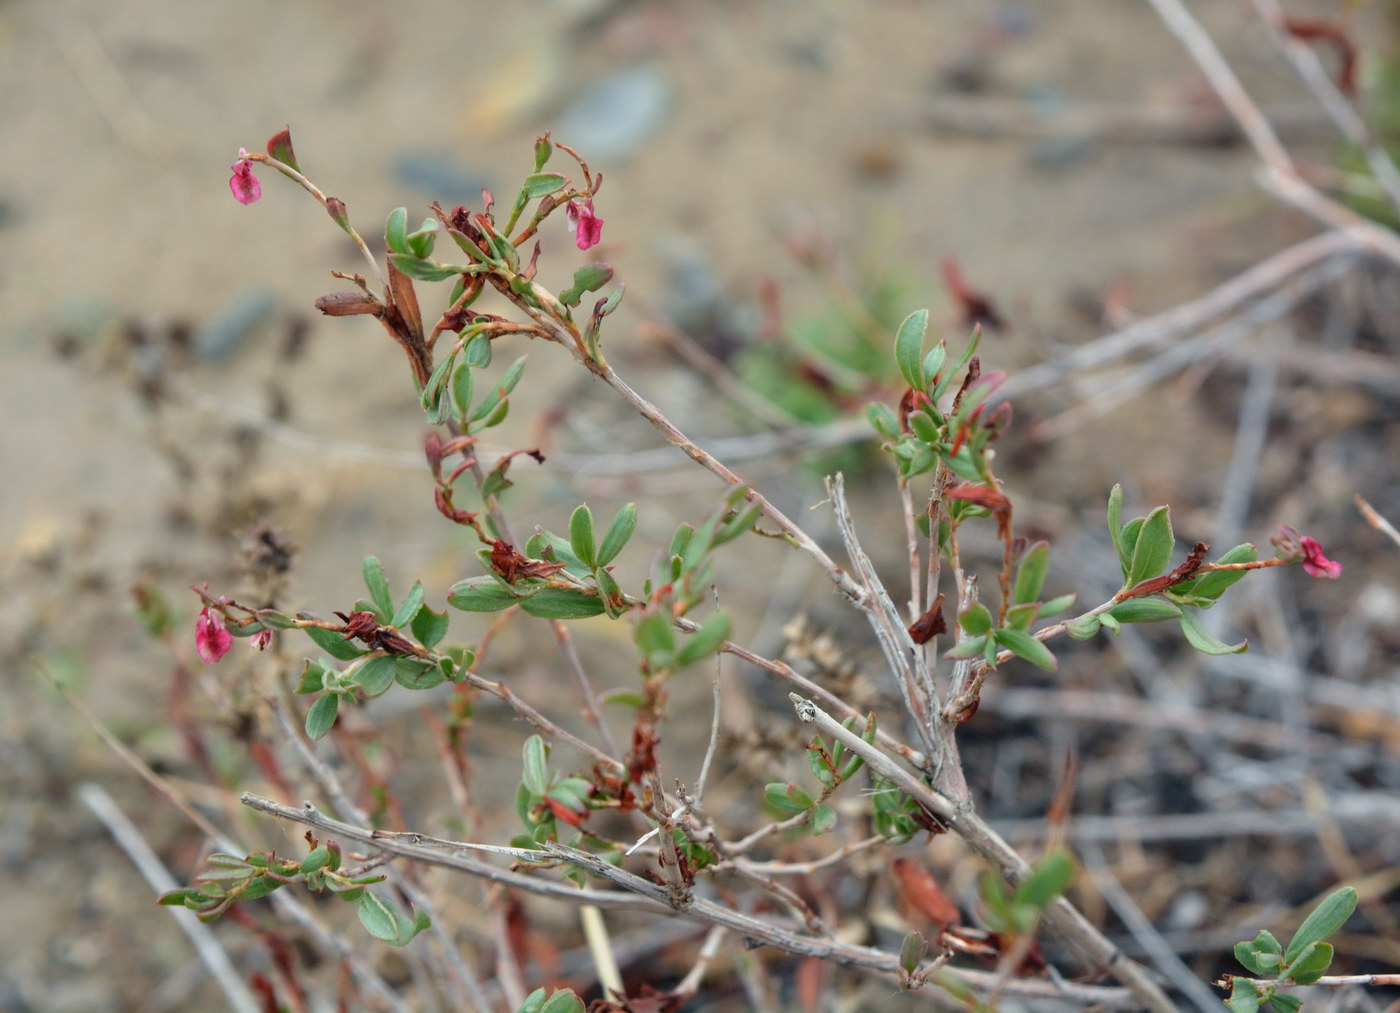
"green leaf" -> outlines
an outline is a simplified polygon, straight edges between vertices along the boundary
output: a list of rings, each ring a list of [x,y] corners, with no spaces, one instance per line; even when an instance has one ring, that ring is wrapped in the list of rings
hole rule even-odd
[[[387,248],[391,253],[404,254],[410,254],[407,238],[407,208],[399,207],[390,212],[385,226],[385,240]]]
[[[431,218],[426,218],[419,229],[407,235],[407,241],[409,252],[418,257],[426,259],[431,255],[437,236],[437,222]],[[456,302],[455,298],[449,302]]]
[[[922,411],[914,411],[909,414],[908,421],[913,434],[920,440],[927,444],[937,444],[940,440],[940,431],[937,425],[929,415]]]
[[[1121,532],[1121,514],[1124,496],[1121,484],[1115,484],[1109,495],[1107,515],[1108,526],[1111,539],[1118,553],[1121,565],[1126,573],[1131,557],[1124,547]]]
[[[762,514],[762,506],[757,502],[751,502],[736,513],[719,528],[712,541],[712,548],[718,547],[735,539],[752,530]]]
[[[685,641],[675,659],[676,667],[682,667],[709,657],[718,651],[730,633],[730,621],[725,613],[716,613],[703,623],[698,631]]]
[[[1109,614],[1120,623],[1140,623],[1153,622],[1180,617],[1182,610],[1173,603],[1157,598],[1134,598],[1123,602],[1109,610]]]
[[[1281,954],[1272,952],[1259,952],[1254,942],[1240,942],[1235,945],[1234,952],[1237,960],[1252,973],[1261,977],[1276,977],[1282,966]]]
[[[324,845],[319,845],[305,856],[300,865],[300,872],[304,874],[314,872],[330,864],[331,856],[329,849]]]
[[[782,813],[794,814],[803,812],[812,807],[813,802],[809,795],[799,787],[789,782],[770,782],[765,787],[764,799],[772,807]]]
[[[546,587],[530,597],[520,600],[519,604],[525,613],[538,617],[550,619],[582,619],[603,614],[604,606],[600,596],[580,589]]]
[[[289,128],[285,127],[267,140],[267,153],[276,160],[280,161],[300,173],[301,169],[295,157],[290,134]]]
[[[813,809],[811,824],[812,836],[819,836],[830,831],[837,825],[837,814],[833,809],[824,804],[818,804]]]
[[[945,653],[944,657],[949,660],[965,660],[975,658],[981,655],[990,639],[985,635],[979,635],[959,641],[952,649]]]
[[[1099,617],[1086,615],[1074,618],[1066,622],[1066,631],[1072,639],[1083,641],[1090,639],[1097,635],[1101,625]]]
[[[1134,549],[1127,584],[1131,586],[1165,571],[1174,551],[1175,545],[1168,507],[1162,506],[1153,511],[1143,524]]]
[[[922,934],[916,931],[910,931],[905,936],[901,945],[899,957],[899,966],[907,973],[911,974],[916,970],[926,951],[927,945],[926,941]]]
[[[373,698],[380,696],[393,684],[395,671],[395,658],[388,656],[379,656],[367,660],[353,669],[354,680],[368,697]]]
[[[320,648],[332,657],[338,660],[353,660],[361,656],[366,652],[349,641],[342,634],[318,627],[305,627],[304,631]]]
[[[1257,1013],[1261,998],[1258,989],[1251,980],[1243,978],[1235,978],[1232,982],[1232,993],[1226,1004],[1233,1013]]]
[[[454,407],[454,413],[459,421],[465,424],[469,417],[473,388],[473,369],[463,360],[454,367],[451,377],[450,386]]]
[[[447,677],[437,663],[422,659],[399,656],[395,658],[394,679],[400,685],[409,690],[424,690],[433,688],[442,683]]]
[[[1044,603],[1040,613],[1042,617],[1052,616],[1064,611],[1074,604],[1077,597],[1076,593],[1069,593],[1052,599]]]
[[[1314,942],[1304,949],[1298,956],[1283,972],[1283,976],[1301,985],[1308,985],[1313,983],[1324,974],[1332,962],[1334,951],[1332,944],[1325,942]]]
[[[325,667],[318,662],[307,660],[304,664],[303,671],[298,685],[294,691],[297,694],[307,694],[319,692],[323,689],[326,672]]]
[[[1309,945],[1323,941],[1339,929],[1350,917],[1359,901],[1357,891],[1351,887],[1343,887],[1327,897],[1308,915],[1291,940],[1284,955],[1285,964],[1292,965]]]
[[[457,276],[470,269],[463,265],[445,265],[432,260],[420,258],[410,253],[391,253],[388,258],[400,272],[413,279],[428,282],[439,282]]]
[[[394,611],[393,602],[388,582],[380,562],[375,556],[367,555],[362,560],[362,574],[376,612],[380,621],[384,623]]]
[[[591,512],[586,504],[581,504],[572,513],[569,526],[571,548],[580,561],[591,568],[597,566],[597,555],[593,519]]]
[[[425,606],[417,611],[412,620],[411,629],[414,636],[423,646],[431,648],[440,642],[447,632],[450,620],[447,612],[438,613]]]
[[[871,425],[880,435],[889,439],[898,439],[900,432],[897,417],[891,409],[885,405],[878,403],[870,403],[867,408],[867,417]]]
[[[1184,609],[1180,617],[1181,628],[1191,646],[1198,651],[1210,655],[1224,655],[1244,652],[1248,647],[1248,640],[1232,645],[1225,644],[1208,631],[1191,609]]]
[[[376,938],[395,946],[403,946],[429,925],[428,917],[421,911],[412,922],[396,908],[367,890],[357,903],[357,912],[362,925]]]
[[[637,503],[628,503],[615,514],[606,531],[596,559],[596,565],[600,567],[605,566],[612,562],[623,549],[634,533],[637,521]]]
[[[517,1013],[540,1013],[546,998],[546,991],[542,986],[531,993],[517,1011]]]
[[[488,418],[514,389],[522,376],[528,356],[520,356],[506,371],[499,382],[483,400],[472,415],[470,421],[475,422]]]
[[[1057,849],[1044,856],[1032,866],[1031,870],[1014,891],[1013,903],[1028,905],[1043,910],[1057,897],[1064,893],[1073,881],[1076,870],[1075,863],[1070,853],[1064,849]]]
[[[980,603],[971,605],[968,609],[959,615],[959,623],[962,629],[969,634],[975,636],[989,632],[993,625],[993,618],[989,609]]]
[[[557,191],[563,187],[567,181],[563,175],[556,173],[537,172],[526,177],[523,183],[522,192],[527,199],[534,199]]]
[[[634,625],[633,638],[638,648],[649,660],[664,666],[669,664],[671,654],[675,651],[677,642],[674,629],[668,615],[653,611],[642,615]]]
[[[993,632],[992,636],[999,645],[1011,651],[1017,656],[1030,662],[1040,668],[1054,671],[1057,667],[1057,660],[1052,652],[1040,641],[1022,631],[1011,629],[1000,629]]]
[[[1123,548],[1124,557],[1121,561],[1123,575],[1126,582],[1131,567],[1133,552],[1136,546],[1138,537],[1147,518],[1140,517],[1132,520],[1123,526],[1120,535]]]
[[[564,306],[573,307],[578,306],[585,292],[596,291],[606,285],[613,278],[614,270],[610,265],[604,262],[596,262],[579,268],[575,272],[572,285],[557,297]]]
[[[390,620],[389,625],[399,628],[409,624],[423,606],[424,598],[424,590],[420,581],[415,583]]]
[[[922,364],[922,374],[926,384],[934,378],[941,370],[946,358],[946,345],[941,341],[930,350],[924,358]]]
[[[533,796],[544,797],[549,788],[549,777],[547,763],[547,749],[543,740],[539,735],[532,735],[524,742],[523,753],[522,783]]]
[[[460,610],[471,612],[494,612],[503,610],[522,601],[521,596],[513,593],[491,576],[484,576],[466,579],[455,584],[449,589],[448,600],[449,605]]]
[[[583,1013],[584,1005],[581,999],[570,989],[565,988],[555,991],[543,1005],[538,1013]]]
[[[492,360],[492,345],[488,335],[481,333],[473,336],[464,347],[464,361],[470,366],[477,369],[489,367]]]
[[[921,309],[910,314],[901,324],[898,330],[895,343],[895,358],[901,373],[911,388],[922,389],[925,385],[922,368],[923,344],[928,322],[928,309]]]
[[[327,692],[322,694],[312,705],[307,714],[305,725],[306,734],[313,740],[318,740],[324,737],[335,723],[339,701],[339,694]]]
[[[1031,546],[1023,556],[1017,570],[1013,592],[1013,601],[1018,604],[1026,604],[1038,601],[1048,573],[1049,545],[1046,541],[1038,541]]]
[[[1279,1013],[1298,1013],[1302,1006],[1302,999],[1298,996],[1275,993],[1269,1000],[1269,1005]]]

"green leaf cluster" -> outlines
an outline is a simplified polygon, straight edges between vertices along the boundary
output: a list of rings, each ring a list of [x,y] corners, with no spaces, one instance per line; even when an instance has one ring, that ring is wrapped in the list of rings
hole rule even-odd
[[[1254,939],[1238,943],[1233,949],[1237,960],[1261,981],[1238,977],[1233,979],[1231,995],[1226,1005],[1235,1013],[1254,1013],[1263,1005],[1280,1013],[1297,1013],[1303,1003],[1299,997],[1278,993],[1278,988],[1289,985],[1311,985],[1324,975],[1334,957],[1334,946],[1326,940],[1341,928],[1354,911],[1358,901],[1357,891],[1351,887],[1343,887],[1322,900],[1298,928],[1286,948],[1268,930],[1261,930]]]
[[[1077,866],[1071,854],[1066,849],[1057,849],[1045,855],[1035,863],[1010,893],[998,872],[990,870],[982,877],[979,894],[984,906],[983,916],[991,931],[1006,936],[1026,935],[1033,932],[1047,908],[1068,889],[1075,877]]]
[[[214,853],[207,858],[205,868],[194,880],[192,886],[163,893],[157,901],[163,905],[184,907],[195,912],[202,921],[211,922],[219,918],[234,902],[260,899],[288,884],[299,882],[315,892],[329,890],[345,901],[357,904],[360,920],[375,937],[396,946],[403,946],[430,924],[428,916],[421,911],[411,920],[395,906],[370,892],[366,886],[384,881],[385,876],[372,874],[349,876],[341,872],[341,854],[337,845],[316,844],[302,861],[280,858],[272,851],[255,852],[242,858],[224,853]]]

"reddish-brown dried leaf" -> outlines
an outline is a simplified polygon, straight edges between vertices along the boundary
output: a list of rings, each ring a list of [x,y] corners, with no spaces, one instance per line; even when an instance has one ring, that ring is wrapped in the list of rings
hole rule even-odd
[[[910,636],[914,643],[922,645],[930,641],[934,637],[947,631],[947,624],[942,612],[945,595],[940,593],[927,611],[916,620],[908,629]]]
[[[906,858],[896,858],[893,863],[893,870],[900,884],[902,897],[907,903],[926,917],[941,930],[957,923],[960,917],[957,906],[946,896],[931,873],[921,864]]]
[[[956,258],[947,255],[940,264],[947,292],[960,309],[964,324],[969,327],[981,324],[998,331],[1004,330],[1006,325],[990,296],[969,286]]]

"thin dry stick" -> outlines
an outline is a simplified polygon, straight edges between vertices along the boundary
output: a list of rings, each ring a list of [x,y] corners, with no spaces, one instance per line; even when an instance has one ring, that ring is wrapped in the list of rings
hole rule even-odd
[[[941,97],[929,107],[924,119],[931,129],[984,138],[1074,139],[1111,142],[1214,145],[1237,139],[1235,123],[1222,109],[1204,117],[1199,106],[1103,102],[1057,102],[1052,110],[1041,100]],[[1271,104],[1266,113],[1278,132],[1291,138],[1314,139],[1328,135],[1328,119],[1310,103]]]
[[[159,894],[176,890],[179,886],[134,823],[129,820],[109,794],[97,784],[87,783],[78,786],[77,795],[104,825],[150,886]],[[262,1008],[250,991],[210,927],[199,919],[195,912],[184,908],[174,908],[172,913],[236,1013],[258,1013]]]
[[[1400,264],[1400,238],[1394,232],[1380,227],[1319,192],[1300,177],[1293,162],[1260,109],[1249,96],[1209,35],[1180,0],[1148,0],[1163,21],[1185,46],[1262,160],[1261,184],[1277,196],[1333,227],[1346,229],[1357,243]]]
[[[1355,239],[1345,231],[1333,230],[1290,246],[1194,299],[1149,317],[1079,347],[1057,359],[1022,370],[1010,376],[994,395],[999,400],[1013,398],[1022,394],[1061,384],[1066,379],[1120,360],[1135,353],[1170,341],[1184,332],[1201,327],[1208,322],[1236,311],[1238,307],[1283,285],[1287,280],[1316,268],[1322,262],[1355,248]]]
[[[41,665],[39,670],[71,707],[88,723],[107,746],[158,792],[168,800],[218,847],[229,853],[242,854],[248,853],[219,830],[191,805],[169,781],[158,774],[114,735],[81,700]],[[270,897],[279,912],[307,928],[327,951],[335,953],[349,968],[361,987],[397,1013],[409,1013],[408,1009],[381,976],[342,939],[331,931],[302,904],[284,893],[278,892]]]
[[[1310,986],[1296,986],[1285,982],[1282,988],[1309,987],[1316,986],[1338,988],[1357,986],[1400,986],[1400,973],[1382,973],[1380,974],[1333,975],[1323,976],[1312,982]],[[1234,975],[1231,979],[1218,979],[1214,984],[1222,988],[1229,988],[1234,980],[1248,980],[1260,985],[1268,985],[1273,986],[1277,984],[1274,980],[1246,978]]]
[[[727,930],[719,926],[714,926],[709,930],[697,956],[695,963],[687,974],[677,985],[673,991],[681,996],[693,996],[698,990],[701,982],[710,965],[718,954],[721,946],[728,934]]]
[[[855,733],[797,694],[789,694],[799,718],[841,741],[849,750],[863,758],[869,767],[932,811],[981,856],[994,864],[1012,885],[1019,884],[1031,870],[1027,862],[979,817],[969,799],[957,803],[932,789]],[[1063,896],[1046,908],[1044,918],[1091,967],[1105,969],[1131,990],[1141,1005],[1158,1013],[1175,1013],[1175,1007],[1143,968],[1128,959]]]
[[[1173,950],[1113,875],[1101,850],[1095,845],[1089,845],[1083,852],[1096,886],[1101,894],[1149,956],[1159,971],[1176,984],[1187,997],[1204,1013],[1217,1013],[1221,1002],[1208,986],[1198,978]]]
[[[483,1013],[490,1013],[490,1003],[480,987],[475,973],[444,926],[432,898],[398,870],[389,869],[389,880],[404,892],[410,901],[429,916],[431,929],[443,952],[448,972],[445,976],[454,994],[452,999],[458,1009],[469,1005]],[[366,829],[373,828],[368,814],[353,802],[332,768],[322,762],[288,718],[284,709],[276,699],[267,697],[266,702],[276,719],[285,739],[292,744],[299,757],[316,782],[342,814]]]
[[[839,590],[856,604],[863,604],[865,592],[816,542],[808,533],[793,522],[779,509],[718,460],[694,443],[660,411],[625,382],[608,366],[588,363],[591,369],[630,404],[669,442],[680,449],[693,460],[731,486],[747,488],[745,499],[757,504],[767,517],[780,528],[793,544],[816,560]],[[582,353],[575,347],[575,354],[582,358]]]
[[[1286,16],[1276,0],[1252,0],[1253,5],[1268,28],[1275,44],[1292,62],[1305,83],[1317,98],[1329,117],[1348,139],[1362,149],[1373,176],[1395,208],[1400,211],[1400,171],[1351,102],[1321,63],[1313,49],[1286,31]]]
[[[576,865],[621,887],[623,891],[580,890],[569,884],[512,873],[468,858],[411,842],[436,839],[413,833],[373,833],[323,815],[312,806],[292,807],[246,792],[240,798],[248,807],[414,860],[485,878],[497,883],[564,900],[673,915],[665,887],[618,868],[592,854],[554,843],[546,845],[546,855]],[[864,947],[805,936],[697,897],[682,915],[726,927],[745,937],[803,956],[814,956],[874,968],[894,975],[898,970],[898,956]],[[1053,997],[1116,1008],[1132,1002],[1132,992],[1122,988],[1065,984],[1036,980],[1021,980],[1009,985],[1006,994],[1045,998]],[[954,973],[974,987],[989,987],[993,975],[959,968]],[[461,842],[442,842],[444,846],[464,849],[488,847]]]
[[[1387,536],[1398,545],[1400,545],[1400,532],[1385,518],[1375,510],[1370,503],[1358,494],[1354,496],[1355,504],[1369,525]]]
[[[1131,368],[1112,382],[1097,376],[1079,378],[1075,386],[1092,391],[1092,396],[1059,414],[1036,424],[1033,431],[1038,439],[1049,440],[1062,436],[1087,421],[1102,416],[1195,362],[1220,355],[1257,331],[1287,315],[1318,289],[1334,281],[1351,269],[1351,265],[1339,259],[1332,259],[1298,275],[1287,285],[1245,308],[1238,314],[1198,334],[1169,346],[1155,356]]]
[[[911,639],[907,629],[868,557],[860,545],[844,492],[844,477],[838,474],[828,478],[826,484],[838,525],[857,579],[865,589],[864,602],[858,606],[865,612],[898,685],[907,713],[912,717],[928,760],[939,771],[952,771],[961,767],[954,739],[937,737],[935,728],[940,708],[939,695],[923,656]]]

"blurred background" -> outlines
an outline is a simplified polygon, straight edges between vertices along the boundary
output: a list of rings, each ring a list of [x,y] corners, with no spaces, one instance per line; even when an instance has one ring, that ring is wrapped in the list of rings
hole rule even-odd
[[[838,427],[870,398],[843,386],[839,349],[925,305],[955,349],[980,315],[985,369],[1028,368],[1179,303],[1319,229],[1254,186],[1256,162],[1181,47],[1145,3],[942,2],[427,2],[0,2],[0,328],[5,490],[0,499],[0,650],[7,682],[0,711],[0,1011],[220,1008],[187,942],[75,790],[97,783],[128,809],[178,878],[195,869],[201,842],[36,674],[60,677],[138,754],[182,784],[199,780],[179,731],[184,712],[219,715],[232,742],[270,665],[299,670],[299,645],[224,663],[216,691],[192,652],[193,582],[236,597],[249,563],[271,544],[294,554],[282,601],[325,614],[355,599],[361,555],[379,555],[397,588],[422,578],[433,602],[474,567],[470,545],[437,516],[419,451],[423,426],[401,357],[373,321],[321,319],[313,299],[344,287],[327,272],[360,269],[356,253],[304,192],[263,171],[264,199],[243,207],[227,191],[228,164],[289,123],[301,165],[371,239],[396,205],[421,219],[430,201],[479,207],[484,186],[507,203],[545,129],[602,170],[603,245],[584,257],[556,220],[542,232],[544,283],[557,286],[595,254],[612,264],[629,293],[606,333],[609,360],[699,440],[731,440],[736,466],[821,537],[833,535],[819,476],[839,467],[857,489],[867,548],[899,587],[903,536],[887,461]],[[1113,567],[1101,520],[1107,489],[1121,480],[1137,513],[1170,501],[1180,540],[1260,543],[1283,521],[1317,537],[1347,569],[1335,584],[1290,571],[1249,580],[1218,632],[1256,643],[1249,656],[1204,661],[1153,629],[1070,649],[1057,676],[1012,666],[967,734],[969,776],[990,814],[1033,835],[1067,749],[1081,754],[1076,812],[1099,820],[1087,846],[1202,978],[1229,969],[1228,948],[1341,880],[1362,884],[1367,933],[1338,943],[1356,968],[1394,967],[1400,940],[1388,898],[1400,877],[1397,549],[1359,520],[1352,494],[1400,516],[1395,464],[1400,320],[1393,269],[1354,260],[1210,353],[1113,377],[1127,394],[1098,398],[1094,384],[1045,384],[1016,399],[1017,427],[1001,454],[1023,531],[1055,544],[1051,589],[1101,601]],[[561,530],[582,498],[603,518],[630,498],[645,503],[639,537],[658,542],[717,503],[722,492],[552,347],[531,347],[530,377],[498,447],[543,444],[547,465],[517,464],[511,506],[523,520]],[[879,673],[875,646],[800,560],[762,547],[737,557],[723,592],[741,637],[773,656],[812,636],[830,632],[840,666]],[[1330,124],[1246,4],[1197,3],[1198,13],[1299,159],[1334,167],[1347,157]],[[745,440],[765,425],[677,356],[677,331],[790,416],[836,436],[766,457]],[[1390,5],[1298,5],[1313,16],[1361,18],[1363,93],[1379,113],[1394,114]],[[735,675],[725,719],[736,736],[790,718],[783,689]],[[710,688],[702,681],[673,695],[700,705],[665,741],[679,774],[702,750]],[[493,676],[538,689],[554,675],[521,635],[504,636]],[[579,637],[619,686],[633,664],[624,634],[596,620]],[[432,773],[402,768],[398,785],[427,830],[446,803]],[[1142,944],[1091,882],[1080,899],[1134,953]],[[170,603],[172,639],[148,636],[133,611],[152,595]],[[517,761],[521,729],[483,736],[473,762]],[[935,865],[967,889],[977,870],[943,841]],[[232,754],[213,758],[230,785],[257,786]],[[251,837],[259,822],[189,788]],[[774,961],[773,1009],[794,1002]],[[481,636],[458,614],[453,638]]]

